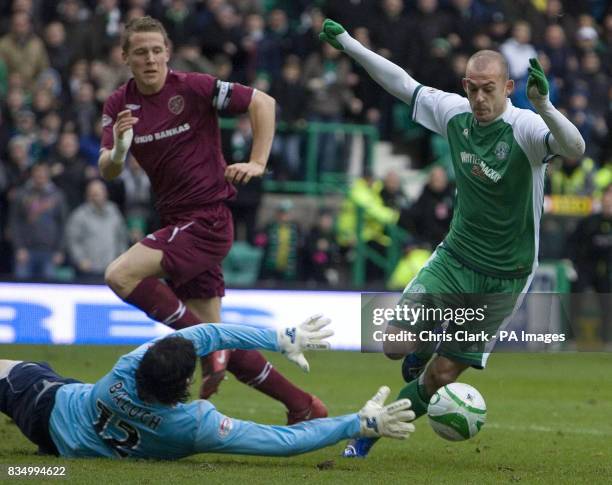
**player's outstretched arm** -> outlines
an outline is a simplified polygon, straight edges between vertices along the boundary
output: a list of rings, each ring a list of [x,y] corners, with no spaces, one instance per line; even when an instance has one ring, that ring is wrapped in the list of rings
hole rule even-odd
[[[322,31],[319,35],[320,40],[327,42],[334,47],[345,52],[362,66],[376,82],[388,92],[406,103],[410,103],[413,95],[419,83],[400,67],[365,47],[355,39],[351,37],[341,25],[327,18],[323,25]]]
[[[138,122],[138,118],[132,116],[130,110],[124,110],[118,114],[113,129],[114,147],[110,150],[102,148],[98,163],[101,176],[106,180],[111,180],[120,175],[123,169],[125,160],[133,139],[133,125]]]
[[[294,426],[271,426],[236,420],[223,416],[214,409],[210,409],[202,415],[196,441],[196,452],[208,452],[274,456],[289,456],[308,452],[332,445],[346,439],[360,437],[388,437],[398,439],[406,439],[415,429],[411,422],[415,417],[414,412],[410,410],[411,402],[406,398],[384,406],[384,402],[390,393],[389,387],[383,386],[370,401],[357,413],[337,417],[318,419],[301,423]]]
[[[238,163],[228,166],[225,172],[225,179],[232,183],[245,184],[253,177],[260,177],[264,174],[271,149],[275,128],[275,100],[270,96],[260,91],[255,91],[248,109],[249,117],[253,134],[253,142],[248,163]]]
[[[306,372],[309,372],[309,365],[302,352],[308,350],[318,350],[329,349],[330,345],[326,339],[333,335],[333,330],[329,328],[330,320],[320,315],[314,315],[298,326],[285,327],[277,330],[269,329],[263,329],[242,325],[220,324],[203,324],[180,330],[176,334],[193,341],[198,356],[203,356],[215,351],[225,349],[260,349],[280,352]]]
[[[546,124],[552,135],[549,140],[549,144],[553,153],[561,155],[572,159],[580,158],[584,153],[585,149],[585,142],[578,129],[561,113],[554,107],[549,98],[549,85],[545,74],[540,64],[536,58],[530,59],[529,74],[527,84],[527,95],[537,112]]]

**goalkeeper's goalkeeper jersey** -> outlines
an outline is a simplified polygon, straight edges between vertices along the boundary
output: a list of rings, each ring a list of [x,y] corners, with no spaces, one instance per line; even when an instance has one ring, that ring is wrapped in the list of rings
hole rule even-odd
[[[540,221],[543,208],[543,194],[546,163],[553,155],[548,144],[550,132],[540,116],[531,111],[514,107],[508,99],[504,114],[494,121],[484,125],[477,122],[472,113],[467,98],[420,85],[415,92],[411,108],[412,118],[418,123],[448,139],[457,185],[455,209],[449,233],[441,245],[467,266],[486,275],[505,278],[525,277],[534,271],[537,266]]]
[[[309,422],[308,426],[298,425],[290,427],[261,425],[228,417],[218,412],[213,404],[203,399],[171,407],[146,403],[139,399],[136,389],[135,373],[141,359],[151,343],[147,343],[121,357],[110,373],[95,384],[65,384],[58,390],[50,421],[50,434],[61,456],[72,457],[91,457],[102,456],[114,458],[128,457],[162,459],[176,459],[201,452],[260,454],[281,456],[309,451],[359,434],[359,417],[355,414]],[[188,328],[174,333],[193,341],[198,355],[205,355],[215,350],[230,348],[278,350],[275,330],[261,329],[245,326],[206,324]]]

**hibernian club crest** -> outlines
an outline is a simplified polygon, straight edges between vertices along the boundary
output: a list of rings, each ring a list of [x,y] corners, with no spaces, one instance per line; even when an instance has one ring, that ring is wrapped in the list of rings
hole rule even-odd
[[[497,143],[497,144],[494,151],[495,155],[498,160],[502,160],[506,159],[509,153],[510,149],[509,145],[505,142],[501,141]]]

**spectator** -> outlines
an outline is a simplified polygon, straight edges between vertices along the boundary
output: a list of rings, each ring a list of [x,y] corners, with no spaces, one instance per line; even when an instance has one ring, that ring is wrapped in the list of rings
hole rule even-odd
[[[17,192],[10,208],[9,228],[14,250],[15,263],[14,270],[15,277],[22,280],[33,279],[53,279],[57,266],[63,262],[62,244],[67,210],[62,191],[50,181],[49,167],[44,164],[37,164],[32,168],[31,177]]]
[[[577,69],[577,61],[574,52],[567,43],[565,32],[561,26],[554,24],[547,27],[545,33],[545,38],[543,48],[543,52],[549,57],[551,66],[550,73],[555,79],[557,83],[563,83],[567,77],[568,71]]]
[[[129,156],[125,167],[120,177],[125,189],[125,215],[129,232],[129,236],[130,242],[135,243],[141,240],[146,234],[153,215],[151,208],[151,190],[150,181],[146,174],[134,157]]]
[[[500,51],[507,60],[509,67],[510,78],[515,79],[519,79],[526,76],[530,58],[537,57],[537,52],[530,42],[531,38],[531,27],[526,21],[519,21],[515,23],[512,32],[512,37],[503,43],[500,47]]]
[[[429,179],[420,196],[406,214],[402,214],[402,220],[399,224],[406,228],[417,238],[433,247],[437,246],[445,237],[449,229],[453,213],[454,191],[448,182],[447,172],[441,167],[435,166],[430,170]]]
[[[73,43],[73,39],[70,39],[70,42],[66,42],[66,33],[64,25],[60,21],[55,21],[48,24],[45,29],[44,36],[45,44],[51,67],[57,71],[61,75],[65,75],[68,71],[74,56],[74,50],[76,47]]]
[[[589,52],[595,51],[599,40],[597,31],[592,25],[586,25],[579,28],[576,33],[576,42],[578,50],[582,54]]]
[[[602,212],[587,217],[580,222],[568,242],[570,256],[576,267],[578,278],[573,290],[581,293],[588,290],[597,292],[600,306],[601,323],[600,327],[602,340],[608,344],[612,344],[612,300],[610,296],[612,289],[612,184],[605,189],[602,199]]]
[[[308,110],[310,121],[325,122],[342,122],[345,108],[355,112],[360,112],[363,104],[353,94],[349,85],[349,77],[351,73],[350,61],[345,57],[340,57],[340,52],[324,42],[320,51],[312,54],[306,59],[303,76],[306,81],[309,98]],[[317,158],[320,163],[320,171],[334,172],[344,170],[344,165],[340,163],[338,150],[339,146],[335,133],[324,132],[319,135],[319,153]]]
[[[270,76],[274,78],[279,76],[283,65],[283,61],[286,57],[294,48],[295,39],[289,28],[288,20],[285,12],[280,9],[274,9],[269,13],[268,20],[268,26],[259,45],[258,52],[258,56],[257,69],[267,72]]]
[[[417,0],[416,5],[416,11],[410,16],[411,22],[407,26],[407,31],[411,32],[411,42],[408,43],[410,51],[407,53],[406,66],[417,73],[418,78],[419,68],[423,66],[429,61],[428,56],[432,41],[437,38],[446,37],[451,31],[451,21],[449,16],[444,12],[439,9],[439,4],[438,0]]]
[[[74,50],[73,54],[75,59],[82,58],[91,58],[91,26],[88,20],[90,12],[82,5],[81,0],[63,0],[58,7],[59,18],[64,26],[67,39],[70,39],[70,45]]]
[[[385,176],[383,180],[383,187],[380,193],[382,199],[385,206],[389,207],[399,212],[405,210],[409,207],[409,200],[402,187],[402,182],[400,177],[397,172],[390,170]]]
[[[75,98],[71,105],[66,115],[66,119],[74,122],[75,131],[81,136],[86,137],[92,135],[96,121],[100,118],[100,113],[95,98],[94,88],[91,82],[81,82],[78,86]]]
[[[226,56],[231,60],[233,75],[233,80],[239,82],[245,82],[247,53],[243,47],[242,41],[243,33],[240,24],[240,18],[233,7],[228,4],[222,4],[213,11],[213,20],[201,34],[202,48],[202,52],[206,57],[214,59],[216,55],[221,54]]]
[[[608,90],[611,85],[609,78],[602,70],[601,61],[599,55],[593,51],[585,53],[582,57],[580,63],[580,68],[572,83],[574,91],[581,90],[589,93],[588,106],[590,111],[595,115],[602,116],[611,108],[608,104]]]
[[[228,206],[231,208],[234,222],[234,238],[237,240],[245,241],[251,244],[255,241],[256,235],[256,220],[262,197],[262,180],[258,178],[253,180],[248,184],[239,187],[237,195],[234,199],[228,202]],[[230,147],[228,159],[230,163],[242,163],[248,161],[249,154],[252,146],[253,137],[250,123],[246,116],[239,116],[236,128],[232,134],[229,141]]]
[[[116,44],[111,47],[106,61],[96,60],[91,63],[91,76],[97,87],[95,97],[98,102],[102,102],[120,85],[128,81],[131,76],[129,69],[123,61],[122,54],[122,50],[120,45]]]
[[[307,100],[306,96],[307,92],[302,80],[300,60],[295,56],[289,56],[283,68],[282,76],[272,84],[271,95],[277,100],[277,119],[285,124],[285,129],[277,131],[274,142],[273,155],[279,160],[276,176],[280,179],[300,179],[304,177],[300,149],[302,137],[298,130],[305,125],[304,117]]]
[[[595,183],[594,179],[596,166],[592,158],[586,157],[580,160],[557,157],[551,167],[549,178],[551,187],[550,191],[552,195],[579,195],[588,196],[592,194],[595,188]]]
[[[14,72],[20,75],[25,88],[28,92],[32,92],[37,79],[49,66],[49,61],[45,47],[42,41],[32,30],[31,20],[28,14],[23,12],[14,13],[11,20],[11,31],[0,39],[0,57],[4,62],[9,72]]]
[[[350,250],[357,245],[357,228],[361,224],[362,229],[361,238],[371,250],[381,254],[391,245],[392,240],[387,233],[386,226],[397,223],[399,216],[398,211],[386,206],[383,201],[381,194],[384,185],[382,181],[374,178],[371,172],[367,171],[362,178],[356,179],[351,186],[347,198],[343,201],[337,222],[337,240],[340,247],[346,255],[350,257]],[[366,275],[370,283],[383,279],[383,271],[378,265],[368,261],[366,268]],[[359,221],[360,216],[364,219]]]
[[[321,9],[314,7],[310,7],[302,17],[303,21],[295,40],[295,51],[294,53],[303,59],[320,48],[320,41],[318,36],[322,29],[322,25],[325,18]]]
[[[69,211],[73,210],[82,203],[85,186],[88,178],[90,178],[94,175],[93,170],[87,168],[85,161],[79,155],[79,141],[77,135],[71,132],[63,132],[59,137],[55,155],[52,160],[51,169],[51,174],[54,182],[64,194]]]
[[[339,273],[337,268],[340,258],[339,248],[335,240],[334,225],[334,218],[332,213],[328,210],[322,210],[318,213],[315,225],[309,232],[304,245],[304,280],[308,282],[322,283],[331,286],[336,286],[339,282]]]
[[[98,0],[95,11],[91,21],[91,57],[97,59],[102,58],[111,47],[119,41],[121,25],[121,12],[118,6],[118,0]]]
[[[386,284],[387,289],[393,291],[403,290],[416,275],[421,268],[426,264],[432,253],[427,244],[420,244],[417,239],[410,237],[408,241],[404,244],[404,251],[402,257],[393,271]]]
[[[301,231],[293,216],[293,204],[289,199],[285,199],[279,205],[276,211],[275,217],[256,238],[256,245],[264,248],[264,254],[261,271],[261,280],[273,280],[289,282],[296,281],[298,277],[300,254],[302,248]]]
[[[202,55],[201,48],[197,39],[195,38],[185,40],[177,49],[170,62],[171,69],[178,71],[207,73],[208,74],[214,75],[216,68],[212,61]]]
[[[106,266],[128,248],[128,237],[125,222],[116,205],[108,200],[108,194],[105,184],[101,181],[96,179],[89,182],[86,189],[86,202],[79,206],[71,213],[66,226],[66,250],[79,276],[92,277],[102,279]]]
[[[401,0],[383,0],[381,3],[382,12],[366,25],[371,25],[371,30],[373,43],[378,47],[378,53],[394,62],[403,64],[407,59],[407,50],[413,42],[409,39],[411,32],[406,28],[409,22],[404,11],[404,2]],[[365,25],[361,25],[357,27],[365,27]]]
[[[169,36],[173,41],[174,48],[177,49],[192,39],[196,32],[196,27],[193,13],[185,0],[171,0],[162,17],[161,20]]]
[[[593,112],[589,106],[589,92],[585,89],[579,89],[570,95],[568,115],[571,122],[579,129],[586,142],[586,153],[588,156],[598,158],[602,148],[606,142],[606,137],[608,132],[608,128],[604,117]]]

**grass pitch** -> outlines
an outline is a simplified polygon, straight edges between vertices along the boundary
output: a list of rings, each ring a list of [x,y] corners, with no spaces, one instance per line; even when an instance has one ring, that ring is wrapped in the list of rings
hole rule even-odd
[[[266,484],[302,482],[367,484],[424,483],[612,483],[612,354],[515,354],[499,353],[491,357],[486,371],[469,370],[460,379],[477,387],[485,398],[488,408],[487,424],[475,439],[460,443],[446,442],[433,433],[425,418],[417,421],[417,430],[408,441],[381,440],[366,460],[340,459],[342,444],[298,457],[276,458],[218,455],[199,455],[175,462],[91,460],[72,460],[36,456],[34,447],[5,416],[0,416],[0,480],[7,480],[6,465],[66,465],[68,482],[82,484],[231,483]],[[307,375],[278,355],[268,355],[275,366],[300,385],[322,398],[333,415],[356,411],[383,384],[390,385],[394,396],[402,384],[398,362],[389,361],[380,355],[337,352],[310,353],[311,373]],[[0,358],[26,360],[46,360],[61,374],[92,382],[106,373],[119,356],[132,349],[127,347],[81,346],[3,346]],[[213,401],[222,412],[234,417],[268,423],[283,423],[285,418],[283,406],[229,378]]]

